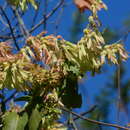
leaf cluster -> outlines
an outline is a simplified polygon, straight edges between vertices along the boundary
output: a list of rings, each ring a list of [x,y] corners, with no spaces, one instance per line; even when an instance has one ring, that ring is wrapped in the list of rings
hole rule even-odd
[[[13,6],[18,7],[19,7],[24,11],[28,8],[28,4],[31,4],[36,10],[37,8],[37,2],[34,0],[7,0],[8,3]]]

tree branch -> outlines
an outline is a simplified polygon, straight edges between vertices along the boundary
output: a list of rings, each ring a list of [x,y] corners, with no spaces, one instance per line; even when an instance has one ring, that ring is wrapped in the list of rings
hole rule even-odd
[[[81,119],[82,119],[95,124],[108,126],[122,129],[126,130],[130,130],[126,127],[125,127],[118,125],[114,124],[106,123],[99,121],[93,120],[82,116],[76,113],[69,110],[69,109],[61,107],[63,108],[60,108],[64,111],[65,111],[74,115]]]
[[[97,105],[92,106],[88,111],[87,111],[80,114],[82,116],[83,116],[92,112],[96,109]],[[76,121],[75,120],[79,119],[79,117],[76,117],[72,120]]]
[[[45,18],[41,20],[38,24],[33,27],[32,28],[29,32],[31,33],[40,26],[48,19],[54,14],[57,10],[64,2],[64,0],[61,0],[56,6],[53,10],[52,8],[52,10],[48,15],[47,14]]]
[[[13,12],[16,17],[18,21],[19,29],[20,27],[21,32],[25,39],[29,37],[30,36],[29,32],[26,27],[23,20],[22,19],[19,14],[18,10],[14,7],[12,5],[12,8]]]
[[[4,103],[6,103],[10,100],[16,95],[17,91],[15,90],[11,95],[11,96],[4,100]]]
[[[20,49],[16,41],[15,35],[14,34],[13,29],[11,25],[10,21],[7,16],[5,12],[1,6],[0,5],[0,10],[1,10],[9,26],[13,40],[14,40],[14,43],[18,51],[20,50]]]

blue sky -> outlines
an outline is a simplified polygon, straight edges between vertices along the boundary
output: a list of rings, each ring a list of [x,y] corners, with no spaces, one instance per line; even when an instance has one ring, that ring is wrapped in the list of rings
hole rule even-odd
[[[123,30],[122,29],[123,25],[123,21],[126,19],[130,18],[130,1],[128,0],[104,0],[108,7],[108,11],[102,10],[99,13],[99,17],[102,22],[104,28],[105,27],[109,27],[117,31]],[[87,111],[85,110],[89,107],[87,102],[88,100],[88,98],[90,98],[89,103],[90,105],[94,104],[94,95],[98,95],[100,91],[100,87],[101,88],[105,87],[106,83],[112,74],[114,74],[114,72],[116,68],[116,66],[112,65],[114,66],[109,66],[106,68],[110,70],[106,73],[98,75],[96,75],[96,77],[87,76],[87,78],[80,83],[80,86],[81,90],[80,90],[83,95],[83,100],[82,109],[81,107],[80,111]],[[110,118],[111,122],[116,122],[116,114],[115,104],[112,104],[111,108],[110,109]],[[126,74],[125,79],[130,79],[130,72],[129,68],[130,64],[130,60],[128,59],[126,63],[123,64],[126,64],[127,71]],[[130,52],[130,34],[124,44],[127,51]],[[127,122],[127,119],[123,119],[121,122],[121,124],[123,124]],[[71,17],[69,13],[68,19],[69,18]],[[72,24],[71,21],[69,26]],[[75,7],[72,8],[75,10]],[[123,114],[122,117],[124,117],[125,118]]]
[[[104,0],[104,1],[108,7],[108,11],[102,10],[99,13],[99,17],[102,22],[104,28],[105,27],[109,27],[116,30],[121,30],[122,28],[122,24],[125,19],[130,18],[130,0]],[[83,80],[80,84],[80,92],[82,92],[83,96],[83,104],[81,109],[80,110],[76,109],[79,111],[86,111],[86,109],[88,109],[87,103],[88,97],[91,98],[90,103],[91,106],[94,102],[93,96],[98,94],[100,91],[99,87],[100,88],[104,87],[106,82],[107,82],[110,75],[112,75],[116,68],[115,66],[112,67],[110,66],[106,68],[110,69],[108,73],[106,73],[98,75],[95,77],[87,76],[87,80]],[[70,27],[72,26],[73,22],[73,15],[76,9],[76,8],[73,3],[72,0],[66,0],[67,4],[68,4],[64,9],[64,10],[60,19],[60,22],[58,30],[58,34],[62,35],[64,39],[69,40],[70,38]],[[58,14],[59,15],[57,11],[56,13],[48,22],[48,24],[47,29],[49,34],[53,33],[55,32],[55,28],[54,23],[55,23],[54,18],[57,18]],[[33,9],[30,9],[31,13],[24,16],[25,22],[27,25],[28,28],[30,25],[30,21],[31,17],[33,14]],[[130,52],[130,36],[128,36],[128,38],[125,42],[125,46],[128,52]],[[130,69],[129,71],[130,60],[128,59],[129,60],[125,63],[128,71],[127,72],[126,78],[129,78],[130,76]],[[33,35],[35,35],[41,31],[42,29],[43,31],[43,26],[41,26],[38,30],[33,33]],[[49,6],[53,6],[57,1],[54,0],[50,0],[54,3]],[[37,22],[39,21],[42,15],[43,14],[40,14],[38,19]],[[114,120],[115,113],[115,109],[112,114]],[[0,0],[0,5],[2,5],[3,1],[4,0]],[[86,11],[85,13],[88,14],[90,13]],[[87,26],[87,21],[86,24]]]

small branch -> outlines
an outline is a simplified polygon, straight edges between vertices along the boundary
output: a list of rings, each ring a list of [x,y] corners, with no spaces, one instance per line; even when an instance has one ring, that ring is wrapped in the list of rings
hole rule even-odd
[[[67,124],[68,124],[69,128],[71,128],[75,130],[78,130],[75,123],[71,113],[70,112],[70,116]]]
[[[4,100],[4,103],[6,103],[10,100],[16,95],[17,91],[15,90],[12,94],[11,96]]]
[[[55,33],[53,34],[57,35],[59,25],[60,25],[61,16],[62,16],[64,10],[64,6],[65,6],[63,3],[60,13],[59,11],[59,15],[56,20],[55,25]]]
[[[108,126],[122,129],[126,130],[130,130],[126,127],[121,126],[114,124],[106,123],[99,121],[94,120],[87,118],[84,117],[76,113],[71,111],[66,108],[62,108],[64,107],[60,108],[64,111],[65,111],[74,115],[80,118],[81,119],[82,119],[95,124]]]
[[[32,22],[32,26],[30,27],[33,27],[34,26],[38,16],[40,11],[40,5],[42,5],[41,2],[43,0],[41,0],[39,1],[37,7],[38,5],[38,8],[35,12]]]
[[[1,10],[9,26],[13,40],[14,40],[14,43],[17,49],[17,50],[21,50],[20,49],[16,41],[15,35],[14,34],[13,29],[11,25],[10,21],[7,16],[5,12],[1,6],[0,5],[0,10]]]
[[[16,17],[18,21],[19,29],[20,27],[21,32],[25,39],[29,37],[30,36],[29,32],[26,27],[22,19],[19,14],[18,10],[14,7],[12,5],[12,8],[13,12]]]
[[[46,18],[41,20],[38,24],[32,27],[29,31],[29,33],[31,33],[35,30],[40,26],[54,14],[57,10],[58,8],[59,10],[59,8],[64,2],[64,0],[61,0],[52,10],[47,16],[46,14]],[[17,36],[16,34],[16,38],[19,38],[23,36],[22,34],[18,34]],[[10,37],[7,39],[12,39]],[[3,37],[2,36],[2,38],[3,38]]]
[[[9,40],[7,39],[12,39],[12,37],[5,35],[0,35],[0,39],[4,39]]]
[[[9,26],[3,19],[1,15],[0,14],[0,19],[1,23],[7,27],[8,29],[9,27]]]
[[[117,91],[118,95],[117,108],[117,121],[119,125],[120,122],[120,112],[121,98],[121,76],[120,78],[121,74],[121,66],[120,55],[118,60],[119,64],[117,66]]]
[[[88,111],[87,111],[80,114],[82,116],[83,116],[92,112],[96,109],[97,105],[92,106]],[[76,117],[72,120],[76,121],[75,120],[79,119],[79,117]]]
[[[2,93],[1,101],[0,105],[1,103],[0,109],[1,107],[1,112],[3,112],[4,114],[6,107],[4,101],[5,98],[4,93],[4,89],[2,89],[1,91]]]
[[[46,18],[42,20],[29,31],[31,33],[40,26],[48,19],[54,14],[57,10],[64,2],[64,0],[61,0],[51,12],[47,15],[46,14]]]
[[[44,19],[43,30],[46,31],[47,25],[47,21],[46,17],[48,5],[48,0],[44,0],[44,6],[43,17]]]

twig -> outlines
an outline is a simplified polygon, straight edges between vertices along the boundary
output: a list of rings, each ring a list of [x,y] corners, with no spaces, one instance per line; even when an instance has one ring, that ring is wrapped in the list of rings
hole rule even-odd
[[[60,20],[64,10],[64,6],[65,6],[63,3],[60,13],[59,11],[59,15],[56,20],[55,25],[55,33],[53,34],[57,35],[58,29],[60,22]]]
[[[117,121],[119,125],[120,121],[120,112],[121,98],[121,82],[120,75],[121,71],[120,73],[121,69],[121,66],[120,61],[121,63],[120,59],[120,55],[118,60],[119,64],[117,66],[117,86],[118,96],[117,109]]]
[[[68,128],[73,128],[74,130],[78,130],[74,121],[71,113],[70,114],[70,118],[69,116],[68,124],[70,127]]]
[[[47,16],[46,14],[46,19],[42,19],[39,23],[32,27],[29,31],[29,33],[31,33],[40,26],[48,19],[54,14],[57,10],[64,2],[64,0],[61,0],[52,10]],[[15,36],[17,37],[15,38],[19,38],[23,36],[24,35],[19,34]]]
[[[0,35],[0,39],[8,39],[6,40],[11,39],[12,39],[12,37],[5,35]]]
[[[11,96],[4,100],[4,103],[6,103],[10,100],[16,95],[17,91],[15,90],[12,94]]]
[[[97,116],[97,120],[100,121],[100,114],[101,116],[100,112]],[[99,130],[102,130],[102,125],[98,124],[98,126]]]
[[[13,29],[11,25],[10,21],[7,16],[5,12],[1,6],[0,5],[0,10],[1,10],[4,16],[5,17],[10,29],[12,37],[14,41],[15,47],[16,45],[17,50],[21,50],[20,49],[16,41],[15,35],[14,34]]]
[[[122,129],[126,130],[130,130],[126,127],[125,127],[118,125],[114,124],[106,123],[99,121],[93,120],[89,118],[84,117],[76,113],[71,111],[66,108],[62,108],[64,107],[60,108],[64,111],[65,111],[74,115],[80,118],[81,119],[82,119],[95,124],[108,126]]]
[[[41,2],[43,0],[40,0],[37,6],[38,6],[37,10],[35,12],[32,22],[32,26],[30,27],[33,27],[37,19],[40,9],[40,5],[42,5]]]
[[[5,22],[0,14],[0,20],[2,24],[9,28],[9,25],[6,23]]]
[[[41,20],[38,24],[33,27],[32,28],[29,32],[31,33],[40,26],[48,19],[54,14],[57,10],[64,2],[64,0],[61,0],[56,6],[53,10],[52,8],[52,10],[47,16],[46,14],[46,18]]]
[[[87,111],[80,114],[82,116],[83,116],[92,112],[96,109],[97,105],[92,106],[88,111]],[[79,119],[79,117],[76,117],[72,120],[76,121],[75,120]]]
[[[22,19],[19,14],[19,13],[16,8],[12,6],[12,8],[13,12],[16,17],[18,21],[19,29],[20,27],[21,32],[25,39],[30,36],[29,32],[26,27]]]
[[[46,31],[47,25],[47,21],[46,17],[47,13],[48,1],[49,0],[44,0],[44,9],[43,14],[44,22],[43,27],[44,31]]]

